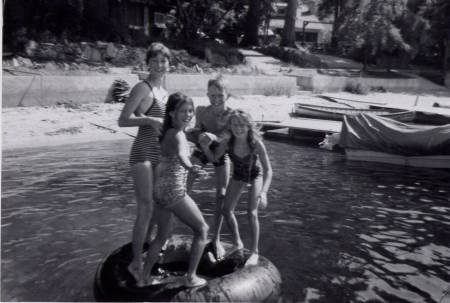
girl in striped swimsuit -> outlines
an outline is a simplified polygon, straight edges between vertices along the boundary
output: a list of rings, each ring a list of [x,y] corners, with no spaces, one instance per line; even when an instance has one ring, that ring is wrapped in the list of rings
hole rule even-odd
[[[165,101],[169,95],[162,85],[163,77],[169,69],[170,50],[161,43],[152,43],[147,51],[146,62],[150,72],[148,78],[133,87],[121,113],[119,120],[119,127],[139,127],[137,136],[132,146],[129,161],[131,169],[137,204],[137,215],[132,236],[132,244],[133,258],[128,268],[140,287],[143,283],[143,263],[142,250],[145,240],[149,236],[150,222],[153,212],[153,195],[154,169],[160,160],[160,146],[158,137],[161,129],[165,110]]]

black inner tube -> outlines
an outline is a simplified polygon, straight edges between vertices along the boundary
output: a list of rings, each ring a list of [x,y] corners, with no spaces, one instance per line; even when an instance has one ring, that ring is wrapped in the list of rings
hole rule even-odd
[[[94,294],[97,301],[168,301],[184,288],[183,286],[173,288],[171,284],[164,284],[152,285],[144,287],[137,287],[135,279],[129,272],[127,268],[131,261],[132,251],[131,243],[120,248],[111,254],[99,268],[97,274],[94,284]],[[243,267],[248,256],[248,252],[239,251],[216,263],[211,263],[207,256],[208,252],[214,253],[210,242],[206,247],[198,268],[198,274],[212,279],[221,277],[230,274]],[[167,272],[172,276],[181,276],[186,273],[188,266],[188,251],[184,251],[186,258],[182,258],[178,260],[155,264],[152,270],[153,275],[159,272]],[[144,245],[144,252],[148,249],[148,245]]]

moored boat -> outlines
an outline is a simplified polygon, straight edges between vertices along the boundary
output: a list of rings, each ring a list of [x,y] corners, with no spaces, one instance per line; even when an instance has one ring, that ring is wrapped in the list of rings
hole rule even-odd
[[[410,122],[414,121],[415,117],[415,112],[411,111],[407,111],[395,109],[368,109],[352,108],[336,107],[332,107],[321,105],[315,105],[299,103],[295,103],[294,108],[294,115],[302,117],[321,119],[328,120],[333,120],[342,121],[345,116],[354,116],[359,114],[366,113],[377,115],[393,119],[398,121],[405,122]]]
[[[344,149],[347,160],[387,163],[417,167],[440,168],[450,168],[450,124],[438,126],[422,125],[412,125],[403,123],[375,115],[361,114],[353,117],[345,117],[342,126],[340,133],[327,136],[324,141],[319,144],[322,148],[331,149],[336,145]]]
[[[373,151],[354,149],[346,149],[345,152],[347,160],[357,161],[374,162],[408,166],[415,167],[438,168],[450,168],[450,155],[412,156],[405,156],[396,154]]]
[[[417,124],[430,125],[441,125],[450,124],[450,110],[445,108],[433,107],[415,106],[413,108],[415,113],[415,117],[412,122]],[[406,110],[399,107],[390,107],[374,105],[370,105],[369,108],[373,110],[401,110],[399,111]]]

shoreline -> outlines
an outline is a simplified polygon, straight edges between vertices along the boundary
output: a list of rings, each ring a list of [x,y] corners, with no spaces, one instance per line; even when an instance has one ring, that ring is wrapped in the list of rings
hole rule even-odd
[[[68,103],[63,105],[22,107],[10,107],[2,109],[2,151],[12,151],[18,149],[48,147],[70,144],[85,143],[99,141],[128,139],[132,141],[137,132],[138,127],[118,127],[117,120],[123,107],[123,103],[90,103],[80,104]],[[267,96],[253,96],[232,97],[227,101],[227,105],[233,108],[241,108],[249,112],[255,120],[280,120],[290,119],[289,114],[296,99],[295,97],[277,96],[268,97]],[[208,97],[192,97],[196,106],[209,104]]]
[[[85,143],[98,141],[128,139],[132,142],[132,136],[136,135],[137,127],[130,127],[122,128],[117,126],[117,120],[123,107],[123,103],[84,103],[68,102],[61,105],[22,107],[7,107],[2,109],[2,151],[11,151],[17,149],[47,147],[70,144]],[[255,121],[284,121],[292,119],[289,114],[292,112],[293,104],[297,102],[315,104],[331,104],[329,102],[317,97],[312,92],[300,95],[288,96],[269,96],[255,95],[233,96],[227,101],[227,105],[232,108],[240,108],[250,113]],[[368,95],[356,95],[342,92],[340,93],[331,93],[327,95],[346,100],[364,100],[358,102],[371,102],[375,103],[383,101],[388,106],[400,106],[415,110],[428,109],[450,115],[450,109],[432,107],[433,103],[437,102],[443,106],[450,106],[450,95],[446,94],[441,96],[431,95],[421,95],[418,102],[415,94],[395,93],[372,93]],[[209,104],[208,97],[192,97],[196,106]],[[367,104],[355,102],[352,103],[357,107],[367,106]]]

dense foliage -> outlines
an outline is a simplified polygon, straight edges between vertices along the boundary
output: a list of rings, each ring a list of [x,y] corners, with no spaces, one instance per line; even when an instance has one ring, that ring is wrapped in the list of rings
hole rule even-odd
[[[440,57],[441,67],[446,71],[448,60],[450,33],[450,1],[444,0],[320,0],[319,9],[319,16],[323,18],[332,15],[334,18],[333,35],[337,52],[345,55],[349,55],[361,60],[366,64],[381,58],[395,60],[399,58],[412,59],[419,55],[426,60],[436,62]]]
[[[389,62],[398,58],[407,59],[416,58],[423,63],[439,63],[443,70],[447,70],[450,48],[450,0],[286,0],[288,5],[282,37],[281,45],[295,47],[295,7],[301,4],[313,3],[317,4],[319,17],[333,19],[332,49],[338,53],[358,59],[367,64],[383,59],[389,69]],[[146,45],[155,35],[141,37],[130,35],[127,20],[122,18],[129,13],[124,8],[128,2],[124,0],[23,0],[19,1],[8,0],[4,2],[4,39],[7,49],[20,50],[29,38],[40,42],[89,41],[101,40],[129,44]],[[220,39],[233,46],[252,46],[261,44],[261,27],[268,26],[275,0],[154,0],[146,2],[152,6],[151,10],[159,11],[172,17],[166,20],[167,27],[163,36],[183,48],[195,44],[199,39],[210,40]],[[95,8],[108,7],[103,11]]]

